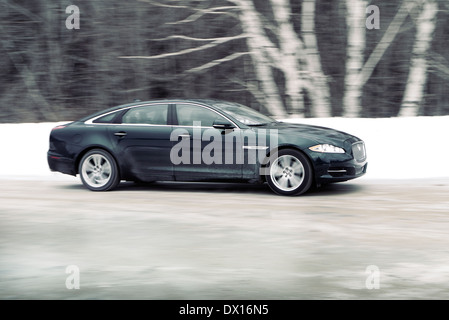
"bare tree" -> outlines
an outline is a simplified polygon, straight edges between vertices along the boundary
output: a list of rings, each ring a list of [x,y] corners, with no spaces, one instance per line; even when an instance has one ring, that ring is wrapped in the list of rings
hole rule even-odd
[[[272,71],[271,67],[279,57],[277,49],[266,36],[263,31],[263,26],[259,15],[253,5],[252,1],[242,0],[231,0],[240,8],[240,20],[242,24],[242,28],[247,35],[248,33],[247,45],[251,55],[256,75],[260,83],[260,88],[261,94],[255,95],[260,101],[265,106],[272,115],[281,117],[286,114]],[[261,46],[266,50],[259,50]]]
[[[39,54],[41,44],[46,42],[45,37],[49,34],[46,32],[35,32],[39,41],[27,43],[27,46],[23,47],[16,44],[24,41],[20,36],[20,32],[16,26],[7,29],[0,24],[0,32],[2,35],[0,38],[0,43],[6,53],[6,58],[10,61],[4,61],[11,63],[18,74],[19,84],[24,90],[23,94],[29,98],[27,109],[21,108],[23,113],[28,113],[32,112],[34,117],[38,119],[43,119],[47,118],[53,120],[57,119],[56,111],[53,105],[49,101],[48,96],[51,95],[52,87],[50,94],[46,94],[44,89],[39,80],[42,67],[46,63],[44,55]],[[4,0],[3,1],[14,15],[17,21],[31,21],[36,27],[48,26],[48,21],[43,17],[20,5]],[[55,43],[53,39],[48,39],[48,45],[56,50],[58,50],[51,45]]]
[[[0,0],[0,52],[4,58],[0,67],[0,122],[66,120],[106,107],[139,99],[188,96],[235,100],[279,117],[296,116],[327,117],[341,112],[346,117],[356,117],[361,115],[406,116],[448,113],[447,85],[449,56],[447,34],[449,15],[447,0],[396,0],[389,2],[361,0],[347,0],[338,3],[331,0],[138,0],[126,1],[114,0],[82,1],[78,3],[81,13],[81,28],[77,30],[66,29],[67,7],[73,3],[69,0],[36,0],[31,2]],[[379,5],[382,19],[380,29],[369,31],[365,26],[369,7]],[[19,100],[28,102],[11,109]]]
[[[330,96],[330,91],[327,78],[322,69],[321,56],[319,51],[315,29],[315,16],[316,0],[303,0],[302,4],[301,25],[301,32],[304,42],[309,76],[313,86],[309,91],[311,95],[313,106],[312,115],[315,117],[328,117],[331,115]]]
[[[171,39],[187,40],[199,43],[199,45],[171,52],[162,53],[157,55],[124,56],[120,58],[133,59],[163,59],[176,56],[181,56],[195,52],[200,52],[235,40],[246,39],[247,51],[233,52],[225,57],[209,61],[204,64],[182,71],[187,74],[207,72],[211,68],[249,54],[259,84],[255,86],[252,82],[250,86],[243,79],[233,79],[233,81],[242,84],[273,116],[284,117],[288,114],[305,116],[305,94],[311,99],[311,115],[330,116],[329,93],[328,84],[322,70],[316,38],[314,34],[315,14],[315,0],[305,0],[303,6],[303,41],[298,33],[293,29],[291,3],[287,0],[270,0],[270,5],[274,20],[270,21],[257,10],[252,0],[228,0],[235,5],[215,7],[195,7],[149,0],[142,0],[152,5],[164,7],[171,9],[185,9],[193,12],[185,18],[171,23],[176,25],[195,22],[203,16],[213,14],[226,14],[237,19],[241,26],[242,33],[237,35],[209,38],[192,37],[181,34],[174,34],[157,40],[163,41]],[[275,69],[283,74],[283,85],[281,85],[275,75]]]
[[[367,60],[363,64],[363,57],[365,40],[364,17],[362,14],[364,12],[365,0],[360,0],[356,6],[354,1],[348,0],[347,4],[348,16],[348,55],[346,63],[347,67],[344,103],[345,109],[344,115],[348,117],[356,117],[360,115],[362,109],[361,102],[361,98],[363,94],[363,88],[371,76],[375,68],[400,31],[401,27],[408,16],[416,10],[422,10],[417,20],[417,33],[409,77],[400,115],[408,115],[417,114],[417,109],[421,101],[425,83],[426,63],[425,55],[430,45],[432,32],[435,26],[436,3],[432,0],[419,7],[415,1],[403,1],[381,39],[369,56]]]
[[[360,72],[361,82],[364,86],[371,76],[373,71],[379,62],[386,51],[390,46],[399,32],[401,27],[408,15],[410,10],[412,10],[416,3],[412,2],[406,1],[402,1],[402,3],[390,24],[386,30],[383,36],[370,55]]]
[[[347,42],[346,77],[345,78],[345,91],[343,100],[344,108],[344,115],[347,117],[355,117],[359,116],[361,108],[361,99],[363,92],[363,84],[359,75],[363,67],[364,60],[365,40],[365,12],[367,1],[365,0],[346,0],[347,14],[347,27],[348,31]]]
[[[422,102],[427,76],[427,67],[428,69],[427,55],[431,44],[433,32],[435,28],[438,5],[435,0],[425,0],[421,5],[419,14],[415,20],[416,28],[416,35],[412,55],[410,70],[399,116],[415,116],[419,115],[419,110]]]
[[[271,99],[275,99],[280,102],[281,98],[274,98],[277,93],[273,91],[272,68],[282,71],[285,79],[285,86],[284,111],[295,115],[304,116],[305,112],[304,99],[304,93],[308,94],[312,104],[310,114],[317,116],[330,116],[329,95],[329,88],[322,70],[314,29],[315,21],[315,0],[304,0],[301,20],[302,24],[301,32],[304,42],[295,31],[291,20],[292,12],[290,1],[286,0],[270,0],[275,25],[266,27],[276,38],[278,45],[272,42],[264,31],[263,24],[263,17],[258,13],[251,0],[230,0],[237,5],[240,11],[242,27],[248,35],[247,44],[250,49],[255,67],[258,71],[259,79],[265,79],[269,81],[262,81],[266,93],[268,92]],[[278,107],[276,111],[281,116],[281,111]],[[262,60],[264,56],[268,58],[267,61]]]

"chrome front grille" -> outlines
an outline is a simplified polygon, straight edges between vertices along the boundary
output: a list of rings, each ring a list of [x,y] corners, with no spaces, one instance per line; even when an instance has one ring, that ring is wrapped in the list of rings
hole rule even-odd
[[[366,152],[365,145],[363,141],[355,143],[352,146],[352,151],[354,158],[357,162],[362,162],[366,160]]]

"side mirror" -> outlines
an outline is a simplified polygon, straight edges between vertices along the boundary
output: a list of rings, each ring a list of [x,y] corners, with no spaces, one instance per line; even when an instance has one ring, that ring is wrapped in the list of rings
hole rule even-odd
[[[235,128],[235,126],[229,122],[225,122],[221,120],[217,120],[213,123],[213,127],[216,129],[224,130],[233,129]]]

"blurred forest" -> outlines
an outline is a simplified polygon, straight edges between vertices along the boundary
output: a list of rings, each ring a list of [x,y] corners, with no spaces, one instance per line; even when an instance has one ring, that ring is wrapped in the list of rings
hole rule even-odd
[[[128,0],[0,0],[0,49],[2,60],[0,64],[0,122],[34,122],[72,120],[105,108],[134,101],[161,98],[213,98],[239,102],[276,117],[298,116],[303,117],[379,117],[448,115],[449,108],[449,0],[394,0],[390,1],[346,0]],[[68,29],[66,23],[72,13],[65,10],[69,5],[76,5],[80,12],[79,29]],[[376,10],[377,6],[379,20],[375,21]]]

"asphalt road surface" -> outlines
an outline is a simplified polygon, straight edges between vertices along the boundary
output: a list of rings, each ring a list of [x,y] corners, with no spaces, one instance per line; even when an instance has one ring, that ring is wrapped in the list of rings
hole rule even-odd
[[[449,299],[449,179],[385,181],[361,179],[334,185],[296,197],[284,197],[273,194],[266,185],[157,183],[145,185],[122,183],[116,191],[99,193],[86,190],[77,178],[51,181],[0,180],[0,299]]]

